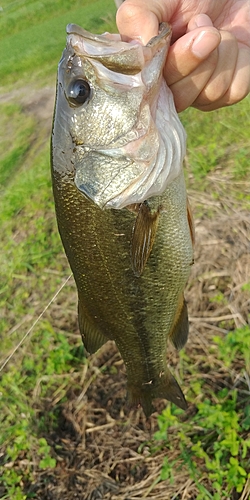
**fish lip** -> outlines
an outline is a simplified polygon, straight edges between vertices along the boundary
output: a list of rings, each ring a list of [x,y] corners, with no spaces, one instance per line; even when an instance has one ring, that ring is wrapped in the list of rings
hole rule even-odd
[[[172,29],[170,25],[166,22],[163,22],[159,24],[159,30],[158,35],[157,35],[150,39],[148,43],[147,42],[146,47],[154,47],[155,45],[159,45],[159,43],[162,39],[163,41],[167,38],[172,36]]]
[[[104,43],[115,41],[117,43],[118,41],[126,46],[131,45],[142,45],[138,39],[131,39],[130,41],[126,42],[123,41],[120,34],[115,34],[110,35],[109,33],[105,33],[100,35],[89,32],[80,26],[73,23],[69,23],[66,28],[67,35],[77,35],[88,39],[93,41],[97,41],[103,44]],[[159,23],[159,30],[158,34],[149,40],[145,47],[153,47],[154,45],[158,45],[160,40],[167,38],[172,35],[172,29],[170,25],[165,22]]]
[[[93,34],[90,32],[75,24],[68,24],[66,27],[66,32],[68,37],[73,36],[79,37],[84,39],[87,41],[92,42],[95,47],[100,46],[101,44],[101,48],[99,47],[96,52],[96,55],[103,55],[103,49],[108,48],[110,49],[110,53],[114,53],[119,52],[122,50],[128,50],[128,48],[135,46],[142,46],[137,39],[130,42],[126,42],[122,41],[121,36],[118,34],[112,35],[107,32],[102,34]]]
[[[73,34],[81,36],[88,39],[97,41],[101,43],[106,43],[108,39],[107,37],[107,33],[102,34],[100,35],[91,33],[80,26],[76,24],[72,23],[69,23],[66,27],[66,31],[67,35],[69,35]],[[117,40],[121,40],[122,42],[121,37],[118,33],[117,36]],[[127,44],[127,41],[122,43]],[[110,38],[109,41],[111,41]],[[114,36],[113,34],[112,37]]]

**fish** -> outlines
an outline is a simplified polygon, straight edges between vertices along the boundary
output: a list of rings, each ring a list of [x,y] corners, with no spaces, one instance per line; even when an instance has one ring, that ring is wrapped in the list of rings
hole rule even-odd
[[[186,150],[186,135],[175,108],[172,93],[166,84],[162,74],[171,39],[171,28],[166,22],[159,25],[159,33],[144,46],[138,41],[123,41],[120,35],[107,33],[95,35],[74,24],[67,25],[67,42],[58,66],[57,87],[51,142],[51,166],[53,191],[58,228],[68,261],[72,270],[78,293],[78,317],[79,327],[85,348],[91,355],[109,340],[114,341],[125,364],[127,380],[127,399],[129,407],[142,408],[147,418],[154,410],[153,399],[163,398],[183,409],[187,409],[187,402],[181,388],[168,367],[167,352],[169,339],[178,351],[185,345],[188,335],[188,315],[184,292],[193,261],[194,229],[186,191],[183,169],[183,161]]]

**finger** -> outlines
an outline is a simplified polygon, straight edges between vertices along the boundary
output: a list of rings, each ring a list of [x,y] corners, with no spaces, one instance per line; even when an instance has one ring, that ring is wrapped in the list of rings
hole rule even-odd
[[[249,94],[250,90],[250,70],[249,72],[250,64],[250,50],[242,47],[239,51],[237,62],[234,73],[232,82],[227,92],[224,97],[226,101],[227,105],[235,104],[245,98]]]
[[[186,76],[190,74],[198,68],[203,60],[207,59],[210,54],[217,48],[220,43],[221,37],[220,32],[215,28],[211,26],[204,28],[197,28],[178,39],[170,48],[164,70],[164,75],[168,85],[170,86],[182,79]]]
[[[149,0],[126,0],[120,7],[117,12],[116,19],[117,26],[123,40],[126,41],[137,38],[145,45],[152,37],[157,35],[159,30],[159,23],[163,21],[161,6],[161,0],[156,0],[152,2]]]
[[[230,105],[235,104],[245,98],[249,94],[250,90],[250,74],[249,70],[250,62],[250,53],[249,49],[243,48],[239,50],[237,61],[231,83],[225,94],[220,98],[213,102],[200,102],[200,99],[194,102],[194,107],[204,111],[212,111],[219,108]]]
[[[190,20],[187,27],[187,32],[191,31],[199,27],[202,27],[213,26],[213,24],[211,20],[208,15],[204,14],[199,14],[190,19]]]
[[[195,70],[188,75],[170,86],[174,99],[177,112],[180,112],[184,110],[188,107],[193,105],[202,90],[210,79],[216,67],[218,59],[218,49],[215,49],[206,60],[200,63]]]
[[[239,53],[238,44],[233,34],[222,30],[221,35],[221,42],[218,51],[218,61],[215,70],[206,84],[204,88],[195,101],[194,106],[200,108],[206,106],[214,106],[214,103],[219,103],[224,102],[226,106],[227,93],[232,83],[237,66],[237,62]]]

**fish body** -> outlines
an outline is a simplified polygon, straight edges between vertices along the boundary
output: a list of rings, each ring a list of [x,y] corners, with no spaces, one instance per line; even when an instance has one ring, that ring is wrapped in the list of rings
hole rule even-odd
[[[59,64],[57,90],[52,137],[52,181],[59,232],[74,276],[78,292],[78,311],[80,331],[87,351],[93,353],[108,340],[114,340],[126,365],[129,404],[142,406],[147,416],[153,411],[152,400],[159,397],[167,399],[186,409],[186,401],[180,388],[167,366],[167,337],[179,349],[186,343],[188,332],[187,310],[183,294],[193,260],[193,232],[190,212],[188,206],[182,164],[185,148],[185,134],[174,107],[172,95],[162,78],[162,71],[171,37],[169,25],[163,25],[158,35],[145,47],[136,42],[124,43],[118,35],[92,35],[76,25],[69,25],[66,49]]]

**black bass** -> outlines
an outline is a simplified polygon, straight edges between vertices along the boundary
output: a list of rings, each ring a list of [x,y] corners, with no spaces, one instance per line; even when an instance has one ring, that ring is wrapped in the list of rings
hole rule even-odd
[[[185,133],[175,109],[172,95],[163,80],[162,71],[170,43],[171,28],[163,23],[158,34],[144,47],[137,41],[123,42],[119,35],[94,35],[75,25],[67,25],[67,44],[59,64],[57,90],[52,137],[52,170],[53,188],[59,232],[77,285],[79,325],[84,344],[88,352],[93,353],[109,339],[115,341],[126,366],[129,403],[133,406],[141,405],[147,416],[153,411],[152,398],[166,398],[185,410],[186,403],[183,393],[167,366],[167,338],[171,340],[177,349],[183,348],[188,336],[188,315],[183,293],[193,261],[193,233],[191,215],[188,206],[182,165],[185,152]]]

